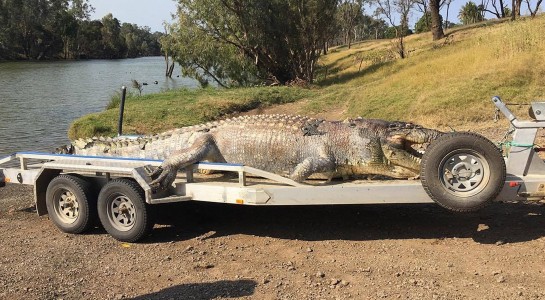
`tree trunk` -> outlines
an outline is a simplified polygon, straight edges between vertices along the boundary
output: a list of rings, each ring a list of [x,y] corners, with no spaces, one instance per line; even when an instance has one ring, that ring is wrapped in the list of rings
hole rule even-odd
[[[433,40],[438,40],[443,38],[444,34],[443,30],[439,13],[440,0],[430,0],[430,4],[431,24],[431,29],[433,37]]]
[[[323,55],[327,55],[328,47],[328,43],[327,41],[323,43]]]
[[[175,65],[175,62],[173,61],[168,70],[167,75],[166,73],[167,77],[171,78],[172,76]]]
[[[448,20],[449,14],[450,2],[448,2],[446,12],[446,16],[444,28],[447,29],[448,29],[449,24]]]
[[[404,59],[405,57],[405,52],[403,36],[402,34],[399,38],[399,45],[398,54],[399,54],[401,59]]]
[[[522,0],[512,0],[512,13],[511,20],[515,20],[518,17],[520,17],[520,11]]]

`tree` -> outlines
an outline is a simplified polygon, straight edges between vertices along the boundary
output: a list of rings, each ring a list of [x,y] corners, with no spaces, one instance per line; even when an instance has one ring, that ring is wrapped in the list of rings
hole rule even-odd
[[[119,58],[124,57],[120,54],[126,51],[126,46],[120,36],[121,30],[121,26],[119,20],[110,13],[102,18],[102,29],[101,27],[103,50],[103,56],[107,58]]]
[[[336,9],[336,0],[255,0],[179,0],[178,9],[178,22],[172,26],[173,43],[170,50],[182,69],[182,73],[205,82],[207,77],[212,79],[222,86],[245,85],[264,80],[285,84],[297,80],[312,82],[317,61],[327,37],[328,28],[334,18]]]
[[[481,12],[477,6],[474,2],[469,1],[463,6],[461,8],[459,12],[458,17],[462,22],[463,25],[471,24],[483,21],[484,19]]]
[[[431,31],[431,20],[431,14],[432,13],[428,12],[422,16],[415,24],[415,33],[421,33],[429,31]],[[442,17],[440,14],[440,21],[442,24]]]
[[[374,39],[385,38],[385,33],[388,27],[387,23],[384,20],[372,17],[373,16],[364,15],[359,26],[363,30],[361,35],[362,39]]]
[[[404,37],[408,29],[408,17],[411,10],[415,4],[415,0],[375,0],[375,3],[378,7],[378,13],[379,13],[386,17],[390,24],[393,28],[395,32],[396,37],[398,41],[397,46],[397,52],[401,59],[406,58],[406,54],[404,42]],[[396,14],[399,14],[400,20],[399,25],[396,24]]]
[[[483,11],[490,13],[496,16],[498,19],[506,17],[510,15],[506,13],[506,9],[508,9],[505,4],[503,0],[491,0],[490,3],[495,11],[488,9],[488,2],[482,6]]]
[[[515,17],[520,17],[521,13],[521,10],[522,0],[512,0],[512,7],[511,20],[515,20],[517,18]]]
[[[450,28],[449,25],[450,23],[448,19],[449,18],[449,14],[450,6],[452,2],[452,0],[445,0],[443,3],[443,5],[446,5],[446,16],[444,24],[444,28],[446,29]]]
[[[530,2],[530,0],[525,0],[525,1],[527,4],[527,6],[532,18],[534,18],[535,17],[542,2],[542,0],[537,0],[536,4],[535,5],[535,9],[532,9]]]
[[[357,40],[357,35],[352,38],[357,22],[362,18],[363,12],[363,0],[339,0],[337,12],[339,23],[342,30],[344,36],[345,44],[347,44],[349,49],[351,48],[351,44],[352,40]]]
[[[438,40],[444,37],[444,34],[442,26],[442,18],[439,13],[441,3],[441,0],[430,0],[430,4],[431,26],[431,30],[433,38],[433,40]]]
[[[103,49],[102,42],[102,29],[103,25],[99,20],[89,21],[85,20],[80,23],[79,28],[78,35],[76,39],[77,47],[74,54],[75,58],[101,58]]]
[[[105,27],[101,21],[89,21],[89,16],[93,9],[88,0],[0,0],[0,59],[23,59],[94,58],[120,58],[129,56],[156,55],[160,53],[160,47],[157,36],[150,33],[150,29],[146,27],[141,28],[133,24],[126,25],[127,31],[120,31],[119,21],[110,15],[104,18]],[[126,51],[127,43],[131,47],[130,52]]]
[[[407,36],[413,34],[413,31],[407,28],[402,29],[405,30],[402,32],[401,26],[389,26],[391,27],[387,27],[384,33],[384,38],[393,39],[397,38],[397,37],[401,31],[403,35],[403,36]]]
[[[420,22],[420,24],[415,24],[415,28],[415,32],[419,33],[421,32],[430,31],[431,29],[431,15],[429,12],[429,5],[428,0],[415,0],[415,4],[418,9],[423,15],[416,23]],[[420,29],[426,29],[422,31],[416,30],[416,26],[420,26]]]

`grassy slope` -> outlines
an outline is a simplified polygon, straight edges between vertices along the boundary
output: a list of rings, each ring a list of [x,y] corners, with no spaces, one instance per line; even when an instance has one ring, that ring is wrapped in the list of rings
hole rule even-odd
[[[140,134],[160,132],[173,128],[191,125],[217,119],[225,115],[243,111],[275,105],[294,102],[314,94],[313,90],[301,89],[291,89],[287,87],[261,87],[259,88],[244,88],[224,90],[214,88],[191,90],[186,89],[174,90],[156,94],[138,97],[134,96],[128,98],[126,103],[123,129],[123,133],[136,133]],[[70,139],[94,136],[111,136],[116,134],[118,111],[118,105],[113,105],[113,107],[102,112],[85,116],[74,121],[71,125],[68,133]]]
[[[526,103],[531,100],[545,98],[545,16],[532,20],[526,19],[515,22],[491,22],[450,30],[446,39],[433,43],[429,34],[412,35],[405,40],[410,53],[407,59],[388,60],[391,41],[368,41],[357,44],[351,49],[340,47],[323,57],[316,87],[311,89],[267,87],[224,90],[210,89],[190,91],[174,91],[132,99],[127,105],[126,132],[147,133],[209,120],[237,111],[278,104],[300,101],[300,106],[289,106],[289,113],[327,116],[329,114],[344,117],[362,116],[378,118],[414,121],[427,126],[454,126],[492,121],[493,109],[490,99],[492,95],[499,95],[509,102]],[[118,110],[112,109],[99,114],[92,115],[76,120],[70,129],[70,138],[102,134],[113,134]],[[365,59],[360,68],[360,57]]]

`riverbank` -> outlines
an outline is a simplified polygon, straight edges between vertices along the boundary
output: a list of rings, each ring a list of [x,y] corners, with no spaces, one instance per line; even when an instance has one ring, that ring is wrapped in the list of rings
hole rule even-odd
[[[130,133],[143,134],[164,131],[171,128],[187,126],[217,119],[221,117],[254,109],[261,109],[276,105],[295,102],[305,98],[312,97],[316,92],[311,89],[307,89],[283,87],[261,87],[259,88],[242,88],[225,90],[217,88],[195,89],[184,89],[172,90],[154,94],[139,96],[133,95],[128,98],[125,108],[124,125],[124,133]],[[111,136],[117,134],[117,122],[119,111],[119,102],[115,97],[105,111],[85,116],[72,123],[68,133],[70,139],[93,136]]]
[[[401,60],[392,55],[392,40],[366,41],[354,44],[350,50],[345,47],[334,48],[321,59],[316,82],[311,88],[262,87],[225,89],[204,89],[173,91],[132,99],[127,104],[126,133],[153,133],[177,127],[195,124],[253,109],[270,107],[265,112],[301,114],[332,119],[361,116],[366,117],[409,121],[436,128],[493,127],[494,107],[489,99],[497,94],[510,103],[525,103],[545,97],[545,42],[542,38],[545,34],[545,16],[539,16],[534,19],[524,19],[514,22],[487,22],[465,27],[458,27],[447,32],[447,37],[441,41],[433,42],[429,33],[408,36],[405,40],[409,58]],[[83,117],[72,124],[70,130],[70,139],[97,135],[114,135],[117,110],[111,109],[103,112]],[[518,114],[528,115],[524,107]]]

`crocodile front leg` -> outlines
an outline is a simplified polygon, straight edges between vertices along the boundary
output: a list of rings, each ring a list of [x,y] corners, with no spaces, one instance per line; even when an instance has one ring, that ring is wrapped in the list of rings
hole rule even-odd
[[[333,158],[327,157],[309,157],[302,162],[297,165],[295,169],[290,176],[291,179],[297,182],[302,182],[311,175],[315,173],[328,173],[333,174],[334,170],[335,172],[336,165]]]
[[[182,169],[199,161],[206,159],[213,161],[214,160],[213,155],[218,153],[217,147],[212,136],[209,133],[196,139],[194,143],[189,147],[176,152],[170,157],[164,160],[160,167],[155,170],[150,176],[154,179],[150,184],[151,187],[155,189],[160,188],[166,188],[172,185],[176,177],[178,170]]]

